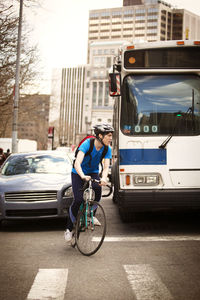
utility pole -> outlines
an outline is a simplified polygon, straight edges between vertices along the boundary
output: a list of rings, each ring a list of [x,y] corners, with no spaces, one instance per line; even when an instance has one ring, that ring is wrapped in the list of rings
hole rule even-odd
[[[22,20],[23,4],[23,0],[20,0],[19,18],[18,33],[17,53],[16,66],[15,84],[14,93],[14,101],[13,114],[12,133],[12,153],[17,153],[18,151],[17,139],[18,131],[18,113],[19,93],[19,86],[20,68],[20,64],[21,44],[21,40],[22,24]]]

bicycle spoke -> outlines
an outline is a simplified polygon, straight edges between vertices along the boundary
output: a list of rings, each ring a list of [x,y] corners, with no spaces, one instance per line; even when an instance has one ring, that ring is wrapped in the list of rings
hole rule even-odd
[[[89,205],[89,207],[87,217],[87,223],[86,225],[85,218],[85,211],[80,212],[77,218],[77,222],[75,232],[76,244],[78,248],[81,253],[88,256],[93,254],[96,253],[101,246],[103,242],[106,232],[106,220],[104,211],[102,207],[99,203],[93,201],[93,205]],[[95,209],[94,213],[96,219],[97,218],[101,225],[100,226],[96,225],[94,219],[90,216],[92,215],[91,210],[93,213],[93,208]]]

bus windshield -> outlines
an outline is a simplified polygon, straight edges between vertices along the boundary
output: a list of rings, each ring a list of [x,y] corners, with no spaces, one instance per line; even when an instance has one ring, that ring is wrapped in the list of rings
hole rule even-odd
[[[159,74],[155,75],[129,75],[124,78],[122,89],[121,116],[121,123],[120,121],[121,131],[126,135],[180,135],[200,135],[200,77],[192,74],[182,74],[178,75],[168,74],[167,75]]]

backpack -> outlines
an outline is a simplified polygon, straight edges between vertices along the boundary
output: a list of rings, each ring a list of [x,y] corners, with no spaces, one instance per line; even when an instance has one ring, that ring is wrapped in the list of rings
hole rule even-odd
[[[74,165],[77,155],[79,151],[79,148],[84,141],[88,139],[90,139],[90,145],[89,149],[85,154],[85,156],[89,155],[90,156],[89,165],[90,166],[91,166],[91,162],[92,158],[91,153],[93,149],[94,146],[95,136],[89,135],[91,136],[87,136],[82,140],[81,141],[78,146],[75,152],[74,156],[75,158],[74,157],[73,168],[74,166]],[[108,146],[104,146],[104,149],[101,156],[100,162],[102,165],[102,161],[105,156],[106,155],[108,150]]]

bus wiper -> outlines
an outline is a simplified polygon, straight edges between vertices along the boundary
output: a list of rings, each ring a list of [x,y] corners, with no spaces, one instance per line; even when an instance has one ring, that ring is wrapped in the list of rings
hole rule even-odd
[[[186,111],[184,119],[186,116],[187,115],[191,113],[192,115],[193,124],[194,126],[194,89],[192,89],[192,106],[188,108],[187,113]],[[165,149],[166,147],[166,146],[171,139],[174,135],[175,130],[177,122],[177,118],[175,124],[175,125],[172,132],[170,136],[167,137],[164,141],[159,147],[161,149]],[[177,115],[178,117],[178,114]]]
[[[165,139],[163,143],[158,147],[161,149],[165,149],[166,146],[173,136],[174,135],[175,127],[177,126],[174,126],[173,133]]]

